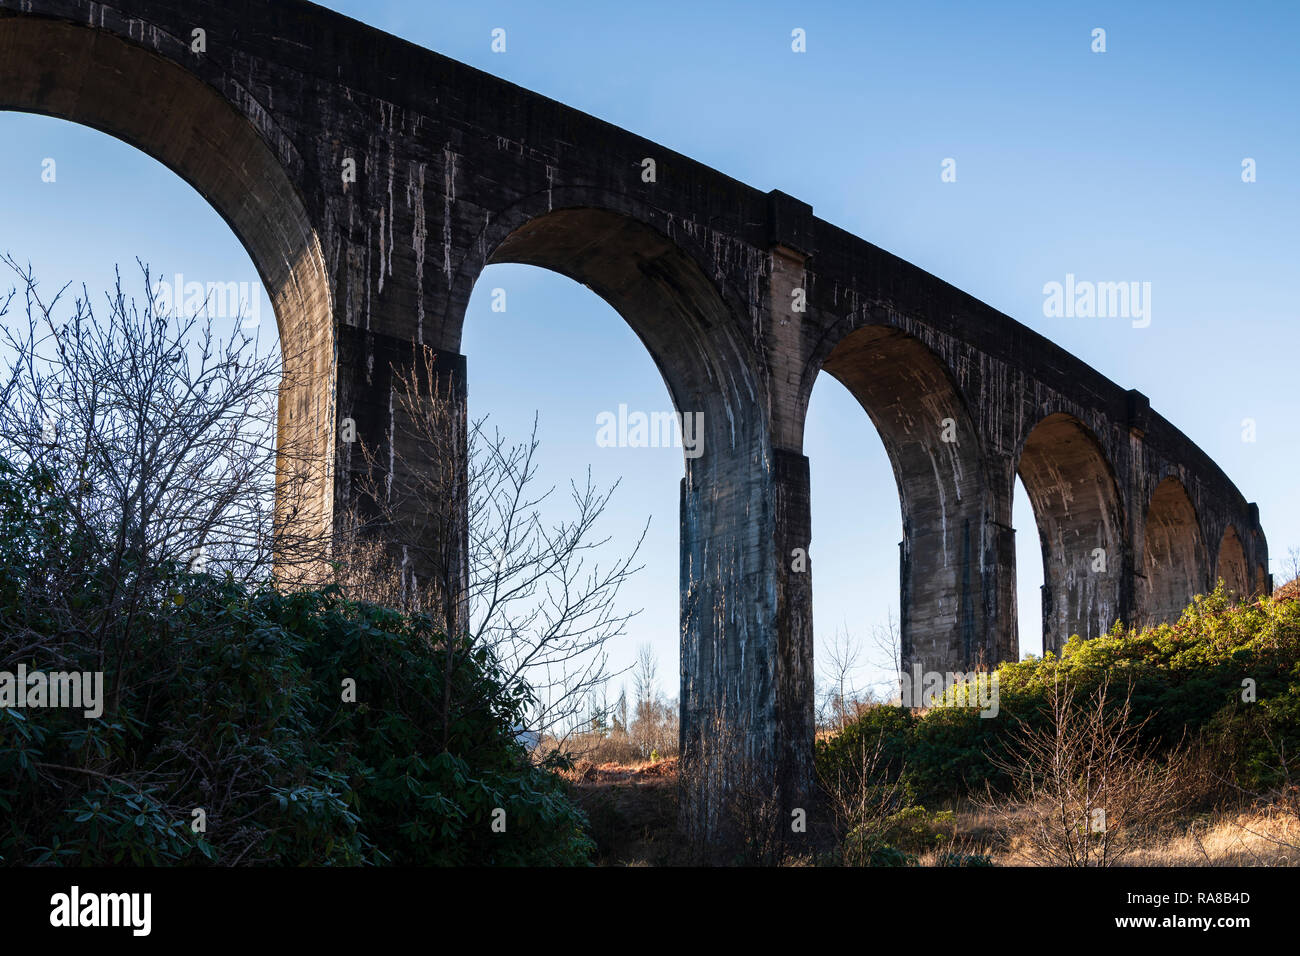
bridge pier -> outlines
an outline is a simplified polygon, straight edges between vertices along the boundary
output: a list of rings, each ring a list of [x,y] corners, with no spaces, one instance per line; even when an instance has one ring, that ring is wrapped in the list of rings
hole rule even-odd
[[[681,679],[682,821],[696,848],[753,845],[791,833],[791,812],[809,808],[814,730],[810,568],[806,556],[809,534],[807,459],[795,453],[768,450],[757,440],[754,445],[718,450],[688,463],[681,496]]]
[[[775,620],[776,660],[776,706],[777,710],[775,779],[780,830],[798,844],[797,832],[791,829],[792,813],[802,808],[810,813],[814,784],[815,689],[811,558],[803,562],[811,535],[809,458],[777,448],[773,454],[773,498],[775,506],[777,601]]]
[[[466,557],[468,550],[467,372],[465,356],[371,329],[344,325],[338,329],[337,385],[338,463],[334,491],[336,526],[348,521],[350,534],[358,523],[371,523],[370,534],[382,533],[399,574],[398,593],[414,595],[418,588],[447,602],[440,612],[447,627],[463,627],[463,604],[468,588]]]

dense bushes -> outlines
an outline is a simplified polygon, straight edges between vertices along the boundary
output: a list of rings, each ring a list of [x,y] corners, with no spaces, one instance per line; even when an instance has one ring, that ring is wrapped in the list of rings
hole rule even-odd
[[[0,461],[0,670],[103,671],[105,704],[102,717],[87,720],[81,710],[0,708],[0,855],[4,863],[543,864],[585,863],[591,847],[581,812],[568,800],[559,776],[531,763],[513,735],[530,700],[527,686],[506,682],[486,650],[448,647],[427,620],[345,600],[335,591],[283,594],[175,569],[153,569],[129,615],[98,613],[114,604],[103,591],[132,581],[130,568],[104,569],[94,537],[70,532],[65,507],[38,468],[19,473]]]
[[[1300,752],[1300,602],[1268,599],[1234,607],[1221,588],[1210,595],[1197,597],[1178,622],[1145,629],[1117,629],[1088,643],[1072,637],[1060,656],[1003,665],[998,671],[999,709],[997,717],[983,718],[977,709],[943,706],[921,713],[890,706],[873,707],[837,736],[818,742],[818,772],[825,781],[860,767],[863,749],[879,747],[878,774],[905,787],[910,797],[931,805],[1007,783],[989,757],[1003,753],[1020,720],[1032,728],[1042,725],[1048,689],[1060,678],[1082,695],[1091,694],[1103,680],[1131,692],[1134,719],[1150,718],[1142,734],[1159,755],[1182,742],[1201,741],[1219,776],[1248,792],[1265,792],[1284,783],[1283,753],[1291,760],[1290,773],[1296,773],[1295,755]]]

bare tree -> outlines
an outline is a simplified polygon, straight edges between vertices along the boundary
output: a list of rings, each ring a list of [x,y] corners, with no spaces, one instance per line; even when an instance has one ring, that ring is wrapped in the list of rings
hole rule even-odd
[[[1214,787],[1214,795],[1234,797],[1239,803],[1267,816],[1285,822],[1280,832],[1283,838],[1258,830],[1244,822],[1242,816],[1230,817],[1228,823],[1244,832],[1289,851],[1300,850],[1300,844],[1284,837],[1300,832],[1300,757],[1288,751],[1286,736],[1275,727],[1271,729],[1269,717],[1252,710],[1244,726],[1229,732],[1220,731],[1203,739],[1203,746],[1213,754],[1213,768],[1208,773]],[[1256,775],[1265,779],[1272,778],[1272,785],[1263,784],[1257,788],[1243,786],[1239,774],[1230,768],[1249,764]]]
[[[120,277],[98,316],[87,291],[69,301],[67,285],[45,299],[33,272],[6,255],[0,259],[19,281],[0,308],[3,348],[7,360],[0,382],[0,455],[17,469],[40,468],[68,506],[76,534],[97,538],[108,558],[106,602],[101,610],[100,631],[115,619],[129,623],[144,602],[157,602],[157,583],[175,568],[212,573],[245,582],[269,579],[278,529],[293,526],[291,447],[276,447],[277,399],[284,377],[280,348],[263,348],[233,321],[228,336],[222,340],[207,309],[189,317],[159,310],[147,267],[141,265],[143,301],[128,295]],[[10,310],[18,299],[25,305],[24,317],[15,322]],[[276,503],[277,467],[287,493]]]
[[[1281,580],[1277,586],[1280,588],[1300,578],[1300,547],[1293,547],[1288,550],[1287,557],[1281,561]]]
[[[830,645],[825,651],[826,662],[822,670],[828,683],[824,706],[828,721],[841,730],[856,711],[855,703],[857,694],[853,686],[853,676],[862,654],[862,643],[850,634],[847,628],[838,629]]]
[[[658,692],[656,679],[657,669],[657,661],[652,646],[648,643],[640,645],[634,676],[637,712],[651,704],[657,697]]]
[[[846,866],[870,866],[889,845],[893,827],[893,816],[908,806],[906,788],[899,782],[901,773],[890,773],[884,747],[884,735],[882,731],[872,740],[865,734],[859,739],[859,750],[851,766],[838,761],[833,772],[819,772],[819,783],[827,796],[835,830],[835,853],[840,864]]]
[[[657,682],[657,660],[651,645],[645,642],[639,649],[633,676],[635,698],[629,733],[630,740],[640,759],[653,759],[674,754],[678,748],[678,720],[676,700],[665,700],[660,693]]]
[[[1080,699],[1065,679],[1059,679],[1048,690],[1044,727],[1032,730],[1023,720],[1008,754],[990,754],[990,761],[1013,781],[1012,797],[1029,810],[1030,820],[1025,835],[1031,857],[1041,864],[1063,866],[1110,866],[1158,833],[1187,799],[1186,751],[1177,746],[1162,763],[1152,756],[1153,745],[1141,743],[1141,733],[1151,718],[1134,720],[1129,691],[1119,702],[1108,701],[1109,685],[1104,681],[1093,694]],[[1005,800],[990,793],[983,802],[1006,830],[1015,826]]]
[[[298,560],[316,561],[328,542],[305,530],[307,453],[291,434],[276,435],[280,389],[294,387],[282,348],[244,332],[236,315],[223,339],[206,304],[192,316],[162,309],[147,266],[139,264],[143,285],[140,301],[127,293],[120,274],[99,316],[86,289],[69,301],[67,284],[46,300],[32,271],[5,254],[0,260],[19,281],[0,308],[4,323],[0,338],[8,359],[0,381],[0,454],[16,467],[44,467],[70,505],[77,528],[85,534],[110,535],[114,602],[105,613],[127,614],[148,588],[144,569],[180,566],[249,582],[269,580],[274,566],[289,568]],[[19,296],[26,307],[22,321],[12,322],[9,312]]]
[[[873,625],[872,632],[873,651],[871,663],[895,676],[887,682],[879,682],[872,687],[873,696],[886,701],[892,700],[900,692],[900,682],[904,679],[901,652],[901,636],[898,621],[892,609],[887,612],[886,623]]]
[[[527,441],[513,445],[483,420],[468,422],[453,373],[437,368],[433,350],[419,349],[410,367],[393,367],[393,424],[379,441],[357,437],[365,472],[358,484],[360,505],[336,548],[340,584],[356,596],[431,615],[448,638],[444,645],[449,683],[458,656],[487,648],[502,670],[507,687],[527,683],[535,697],[531,730],[563,738],[579,727],[589,693],[602,686],[609,675],[605,642],[622,633],[636,612],[621,612],[616,598],[624,582],[640,568],[634,564],[645,531],[626,555],[602,566],[597,554],[610,540],[597,537],[596,528],[617,486],[596,489],[588,472],[585,484],[570,482],[568,519],[543,518],[555,488],[537,489],[537,423]],[[444,695],[444,722],[449,715],[450,695]]]

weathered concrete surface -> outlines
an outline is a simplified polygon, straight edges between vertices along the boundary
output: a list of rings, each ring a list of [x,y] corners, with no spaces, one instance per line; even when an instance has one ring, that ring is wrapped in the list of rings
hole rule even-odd
[[[166,163],[209,199],[247,247],[271,295],[295,384],[281,396],[280,428],[305,437],[312,451],[310,523],[326,528],[353,499],[356,464],[337,440],[339,422],[351,418],[371,441],[388,405],[386,362],[420,342],[439,350],[444,367],[464,370],[459,348],[466,304],[482,268],[495,261],[548,267],[587,284],[622,314],[652,353],[679,411],[704,413],[704,455],[688,460],[682,488],[682,738],[689,750],[722,725],[744,743],[700,792],[693,826],[707,832],[720,820],[729,775],[742,762],[770,783],[786,818],[809,796],[812,734],[811,567],[796,556],[811,545],[803,423],[812,386],[823,369],[847,384],[879,429],[899,482],[905,540],[900,547],[904,662],[933,670],[964,670],[1017,655],[1012,487],[1019,471],[1034,503],[1045,556],[1044,627],[1053,648],[1074,631],[1093,637],[1114,620],[1164,619],[1221,573],[1242,590],[1263,590],[1268,551],[1257,515],[1214,463],[1136,393],[1116,385],[1034,332],[916,267],[815,217],[809,206],[779,192],[762,193],[634,134],[308,3],[198,0],[0,0],[0,108],[46,113],[103,129]],[[195,29],[205,30],[206,51],[192,49]]]
[[[1131,606],[1131,595],[1125,589],[1123,515],[1117,483],[1106,456],[1094,435],[1078,420],[1060,412],[1044,418],[1033,428],[1021,449],[1019,471],[1036,516],[1044,560],[1043,622],[1043,651],[1057,653],[1073,633],[1090,639],[1106,632],[1117,619],[1128,619],[1122,609]]]

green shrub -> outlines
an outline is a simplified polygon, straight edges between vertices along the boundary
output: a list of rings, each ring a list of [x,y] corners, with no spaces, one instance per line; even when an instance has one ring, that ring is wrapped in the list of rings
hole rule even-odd
[[[62,504],[36,469],[20,475],[0,461],[0,669],[103,671],[106,702],[98,720],[67,709],[0,710],[0,860],[7,863],[357,865],[582,864],[593,848],[582,817],[551,766],[535,766],[514,737],[531,700],[527,686],[507,680],[484,648],[449,647],[426,619],[344,600],[336,591],[284,593],[172,570],[160,572],[146,602],[127,620],[97,612],[109,605],[94,536],[71,537]],[[355,704],[343,700],[344,679],[355,681]],[[206,816],[206,833],[192,830],[196,809]],[[493,829],[502,810],[504,833]]]
[[[1116,626],[1110,633],[1087,642],[1072,636],[1060,655],[1005,664],[998,668],[999,711],[996,717],[981,717],[977,709],[939,705],[921,714],[890,706],[873,707],[836,736],[818,743],[816,755],[819,776],[824,782],[862,774],[863,752],[878,749],[881,757],[872,773],[877,780],[902,783],[911,799],[930,805],[1006,786],[1007,782],[989,759],[1001,753],[1021,720],[1032,729],[1042,724],[1047,689],[1062,678],[1081,696],[1092,694],[1103,679],[1132,691],[1133,719],[1152,718],[1143,728],[1143,742],[1152,744],[1157,756],[1198,737],[1219,760],[1218,771],[1238,786],[1253,792],[1267,791],[1285,781],[1280,755],[1291,755],[1290,774],[1299,772],[1293,756],[1300,752],[1300,601],[1266,599],[1234,606],[1221,586],[1209,595],[1198,596],[1176,623],[1135,630]],[[1244,681],[1253,682],[1255,702],[1243,702]]]
[[[864,865],[872,867],[902,867],[915,865],[916,861],[915,857],[895,847],[886,845],[873,848],[868,855]]]
[[[819,776],[828,781],[843,776],[846,783],[859,783],[865,767],[880,781],[892,782],[898,780],[903,773],[913,731],[918,718],[906,708],[881,705],[869,708],[834,736],[819,739],[816,744],[816,759]]]
[[[889,815],[884,821],[883,837],[886,843],[907,851],[918,852],[939,847],[954,836],[955,816],[951,810],[933,811],[922,806],[912,805]]]

